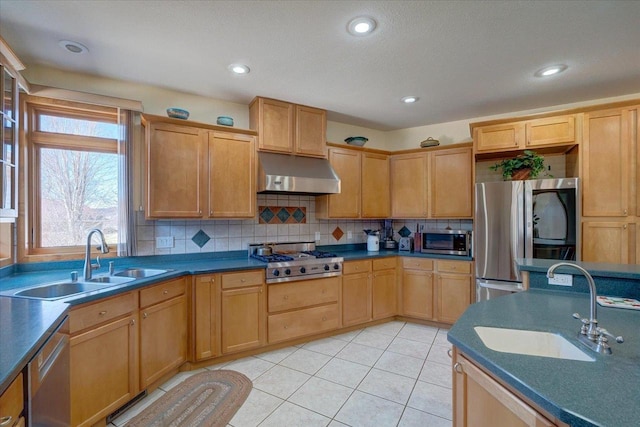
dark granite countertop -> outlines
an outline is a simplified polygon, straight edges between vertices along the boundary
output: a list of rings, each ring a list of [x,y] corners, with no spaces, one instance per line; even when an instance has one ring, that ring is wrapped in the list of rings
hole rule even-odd
[[[598,307],[598,323],[615,335],[621,335],[626,339],[623,344],[611,343],[613,355],[601,355],[585,348],[578,342],[576,335],[579,329],[579,322],[571,317],[573,312],[588,313],[589,301],[587,294],[540,290],[531,290],[473,304],[448,332],[448,340],[480,365],[558,419],[572,426],[636,426],[640,417],[640,311]],[[595,362],[585,362],[499,352],[487,348],[474,330],[474,326],[485,326],[553,332],[559,334],[595,358]]]
[[[4,392],[13,380],[32,358],[53,332],[65,318],[69,305],[61,302],[42,301],[30,299],[0,297],[0,395]]]
[[[599,263],[592,262],[570,261],[571,263],[576,264],[586,269],[595,278],[599,277],[632,279],[636,280],[640,280],[640,265],[632,264],[621,264]],[[520,271],[527,271],[545,273],[552,265],[561,261],[557,260],[535,259],[528,258],[524,259],[521,258],[516,260]],[[567,273],[576,274],[576,270],[568,270]],[[562,267],[557,272],[563,273]]]

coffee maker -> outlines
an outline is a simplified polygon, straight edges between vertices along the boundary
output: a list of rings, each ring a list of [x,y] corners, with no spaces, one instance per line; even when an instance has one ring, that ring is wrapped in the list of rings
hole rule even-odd
[[[384,220],[384,225],[383,232],[381,237],[380,244],[381,249],[392,250],[398,250],[398,243],[393,239],[394,233],[392,226],[392,221],[391,219]]]

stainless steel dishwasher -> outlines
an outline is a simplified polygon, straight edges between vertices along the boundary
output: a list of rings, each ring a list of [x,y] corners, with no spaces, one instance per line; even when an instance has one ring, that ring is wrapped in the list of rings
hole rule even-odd
[[[68,427],[70,423],[70,377],[69,367],[70,363],[69,336],[65,333],[68,320],[67,317],[40,349],[28,365],[28,392],[29,400],[27,404],[28,415],[27,420],[28,426],[39,427]]]

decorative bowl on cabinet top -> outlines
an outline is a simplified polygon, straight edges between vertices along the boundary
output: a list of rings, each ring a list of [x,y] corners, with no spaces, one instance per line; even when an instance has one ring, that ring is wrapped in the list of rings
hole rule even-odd
[[[172,107],[166,109],[168,117],[173,118],[184,119],[184,120],[188,119],[189,115],[188,111],[183,109]]]

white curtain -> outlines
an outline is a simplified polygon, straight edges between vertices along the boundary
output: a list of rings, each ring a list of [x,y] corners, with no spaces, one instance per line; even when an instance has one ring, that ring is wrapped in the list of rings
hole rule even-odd
[[[119,112],[118,116],[120,132],[118,143],[118,199],[119,203],[118,216],[119,227],[118,228],[118,241],[117,256],[131,256],[136,254],[135,212],[133,204],[133,138],[135,127],[135,115],[139,115],[139,113],[119,108]]]

